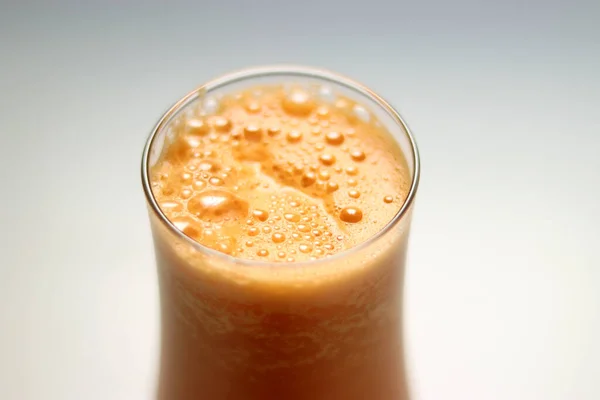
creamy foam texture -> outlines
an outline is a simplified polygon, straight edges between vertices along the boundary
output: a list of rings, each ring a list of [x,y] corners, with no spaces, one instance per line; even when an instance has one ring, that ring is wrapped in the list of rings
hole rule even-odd
[[[367,240],[381,230],[397,213],[405,200],[410,187],[410,175],[401,151],[387,130],[361,105],[341,96],[322,96],[323,90],[300,87],[264,86],[222,97],[210,115],[201,107],[177,118],[171,125],[172,134],[167,140],[159,160],[150,170],[152,191],[162,211],[175,226],[192,239],[212,249],[243,259],[293,262],[322,258],[350,248]]]

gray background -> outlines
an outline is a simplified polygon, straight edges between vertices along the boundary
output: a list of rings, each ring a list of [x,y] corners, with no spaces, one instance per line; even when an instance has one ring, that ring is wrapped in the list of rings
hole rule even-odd
[[[593,1],[315,1],[222,1],[185,2],[3,2],[0,6],[0,399],[90,399],[143,400],[152,398],[157,364],[158,334],[158,301],[151,240],[138,172],[142,146],[155,121],[170,104],[202,82],[230,70],[252,65],[287,62],[324,67],[349,75],[378,91],[399,109],[417,136],[423,160],[422,184],[417,200],[406,285],[407,341],[415,399],[599,400],[600,396],[600,214],[597,201],[600,194],[600,84],[600,4]]]

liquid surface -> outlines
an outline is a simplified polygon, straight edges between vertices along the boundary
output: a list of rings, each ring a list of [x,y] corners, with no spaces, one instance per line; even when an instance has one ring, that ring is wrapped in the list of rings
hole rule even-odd
[[[239,258],[256,260],[293,262],[322,258],[350,248],[367,240],[376,234],[391,220],[401,207],[409,191],[410,179],[407,165],[398,146],[390,135],[365,108],[344,97],[322,99],[318,92],[298,87],[269,86],[236,93],[220,99],[214,113],[205,116],[201,110],[178,117],[172,124],[172,134],[167,140],[159,161],[151,167],[150,176],[153,193],[161,209],[177,228],[191,238],[208,247]]]

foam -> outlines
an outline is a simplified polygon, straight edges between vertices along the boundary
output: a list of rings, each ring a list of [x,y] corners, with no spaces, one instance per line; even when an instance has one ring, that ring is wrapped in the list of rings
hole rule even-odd
[[[211,115],[204,115],[200,110],[180,116],[172,125],[174,134],[165,146],[159,160],[151,169],[151,183],[154,196],[165,215],[186,235],[204,245],[232,256],[247,259],[294,262],[323,258],[362,243],[377,233],[398,211],[406,198],[410,185],[409,169],[400,149],[389,134],[365,108],[346,98],[329,95],[326,102],[318,94],[299,87],[267,86],[232,94],[211,105]]]

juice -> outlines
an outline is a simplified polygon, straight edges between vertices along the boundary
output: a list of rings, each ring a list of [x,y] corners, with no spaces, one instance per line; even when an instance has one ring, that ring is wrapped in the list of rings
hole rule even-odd
[[[410,215],[408,208],[401,219],[396,218],[409,199],[414,177],[402,149],[384,124],[362,103],[318,86],[288,82],[245,87],[188,107],[169,121],[163,147],[146,171],[157,213],[151,212],[161,296],[162,326],[161,366],[158,398],[162,400],[354,399],[399,400],[408,399],[402,343],[402,284]]]

